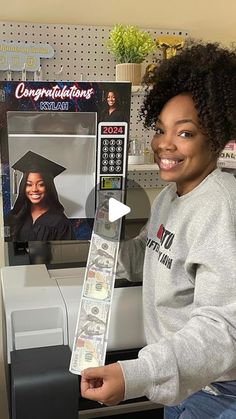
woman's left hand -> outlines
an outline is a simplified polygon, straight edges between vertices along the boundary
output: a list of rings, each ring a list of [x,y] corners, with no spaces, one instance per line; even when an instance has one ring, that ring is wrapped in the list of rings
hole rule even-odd
[[[119,363],[115,363],[104,366],[92,368],[88,368],[82,371],[81,376],[81,393],[82,397],[108,405],[116,405],[124,399],[125,387],[124,379],[122,371]]]

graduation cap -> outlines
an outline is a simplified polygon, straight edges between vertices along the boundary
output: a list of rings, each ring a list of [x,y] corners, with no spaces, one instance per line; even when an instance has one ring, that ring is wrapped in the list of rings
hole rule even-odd
[[[18,170],[24,173],[26,172],[37,173],[46,173],[50,174],[54,177],[55,177],[64,171],[66,168],[42,156],[31,151],[28,151],[25,155],[20,158],[17,162],[13,164],[12,168],[15,170]]]

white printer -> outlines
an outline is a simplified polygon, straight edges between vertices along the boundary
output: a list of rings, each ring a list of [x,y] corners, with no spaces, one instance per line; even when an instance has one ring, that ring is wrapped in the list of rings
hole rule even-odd
[[[53,348],[67,347],[72,348],[85,271],[85,268],[48,269],[44,264],[6,267],[1,269],[1,274],[3,301],[3,308],[5,316],[5,345],[7,362],[9,366],[10,373],[15,381],[11,363],[13,358],[17,369],[19,364],[18,354],[28,355],[27,350],[35,350],[39,351],[37,355],[41,360],[40,350],[44,356],[43,350]],[[130,350],[133,357],[133,350],[137,350],[145,345],[142,312],[142,288],[141,284],[129,282],[125,280],[120,285],[118,279],[113,295],[111,316],[109,330],[108,353],[118,353],[118,359],[121,355],[125,359]],[[119,412],[139,411],[153,408],[153,403],[146,400],[136,403],[126,403],[114,407],[96,406],[94,401],[92,407],[88,404],[79,413],[79,417],[88,418],[107,416],[111,416]],[[15,412],[11,418],[16,419],[26,416],[26,413],[18,414],[15,407]],[[23,382],[27,383],[27,377],[16,379],[15,387]],[[17,388],[10,390],[15,394],[9,399],[16,400]],[[24,397],[18,389],[23,401],[19,404],[24,405]],[[26,359],[26,365],[31,356],[30,352]],[[24,394],[28,395],[30,391],[26,388]],[[31,397],[33,406],[37,403]],[[30,389],[34,388],[34,385],[29,384]],[[67,419],[74,417],[67,415]],[[49,416],[53,419],[51,412]],[[43,389],[46,384],[42,384]]]
[[[6,328],[7,359],[10,364],[10,352],[15,350],[56,345],[68,345],[72,348],[82,288],[85,268],[72,268],[47,270],[46,265],[29,265],[5,267],[1,269],[1,274],[3,298],[3,305],[5,313]],[[112,309],[109,331],[108,351],[121,350],[142,347],[145,343],[142,315],[142,289],[140,285],[115,288],[113,296]]]

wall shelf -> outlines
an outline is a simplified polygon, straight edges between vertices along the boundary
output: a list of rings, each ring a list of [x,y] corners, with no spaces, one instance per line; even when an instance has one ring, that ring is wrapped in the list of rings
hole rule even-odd
[[[131,171],[158,171],[159,169],[157,164],[144,164],[134,165],[130,164],[128,165],[128,169],[129,173]]]

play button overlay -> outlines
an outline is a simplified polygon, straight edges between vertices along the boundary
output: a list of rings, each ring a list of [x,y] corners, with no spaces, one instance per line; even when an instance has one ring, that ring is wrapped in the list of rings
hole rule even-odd
[[[97,191],[97,187],[94,187],[87,198],[85,208],[85,219],[76,223],[75,219],[74,230],[75,230],[77,239],[87,240],[91,239],[92,232],[104,239],[119,240],[120,242],[133,239],[139,234],[143,226],[148,220],[151,210],[150,205],[151,201],[147,193],[147,189],[141,187],[139,183],[134,180],[129,180],[127,187],[129,189],[134,189],[127,193],[127,205],[123,204],[123,191],[117,190],[109,190],[105,191],[101,190]],[[122,220],[122,227],[120,232],[120,217]],[[130,212],[130,216],[121,218]]]
[[[109,201],[109,208],[108,217],[110,222],[113,222],[121,218],[125,215],[129,213],[130,213],[131,209],[128,206],[113,198],[110,198]]]

